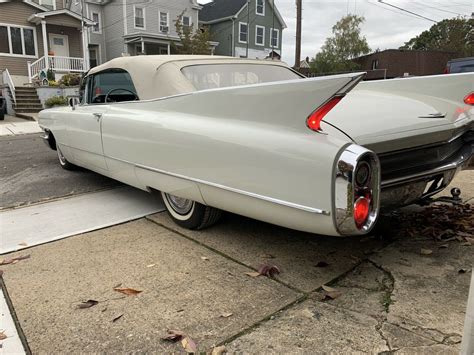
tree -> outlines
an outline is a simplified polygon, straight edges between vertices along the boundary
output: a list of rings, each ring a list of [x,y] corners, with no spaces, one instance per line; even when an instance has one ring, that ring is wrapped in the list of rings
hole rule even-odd
[[[348,15],[341,18],[332,28],[333,36],[327,38],[319,53],[311,60],[310,65],[316,73],[326,73],[353,70],[358,68],[357,64],[350,60],[371,51],[365,37],[361,35],[360,25],[365,21],[364,17],[353,15]]]
[[[181,41],[177,46],[174,42],[172,45],[174,52],[178,54],[211,54],[211,48],[209,42],[210,38],[210,34],[208,28],[206,27],[199,28],[197,31],[193,31],[192,26],[186,26],[182,24],[182,17],[183,13],[179,15],[175,23],[176,31]]]
[[[411,39],[407,42],[399,49],[422,50],[440,50],[452,52],[461,57],[474,56],[474,19],[470,19],[458,17],[459,18],[445,19],[435,24],[428,30],[424,31],[419,35]]]

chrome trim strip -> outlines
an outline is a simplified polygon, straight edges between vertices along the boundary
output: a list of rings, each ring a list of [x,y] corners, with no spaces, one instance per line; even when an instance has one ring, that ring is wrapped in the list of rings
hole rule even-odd
[[[174,177],[179,178],[197,183],[202,184],[247,196],[259,199],[264,201],[273,203],[281,205],[287,207],[298,209],[307,212],[329,216],[331,212],[320,209],[298,204],[291,202],[278,199],[243,190],[238,189],[227,186],[221,184],[215,183],[200,179],[194,178],[187,176],[155,168],[140,164],[133,163],[129,161],[109,156],[104,156],[105,158],[109,158],[114,160],[133,165],[138,168],[144,169],[150,171],[159,173]]]

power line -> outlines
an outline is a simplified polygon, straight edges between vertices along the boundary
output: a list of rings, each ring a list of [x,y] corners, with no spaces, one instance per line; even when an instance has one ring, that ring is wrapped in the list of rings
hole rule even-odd
[[[427,17],[420,15],[416,13],[402,8],[385,2],[382,0],[378,0],[378,2],[397,9],[401,11],[406,12],[421,18],[432,22],[436,23],[439,21],[436,21]]]
[[[388,8],[381,6],[377,3],[373,3],[368,0],[366,0],[368,4],[372,5],[390,12],[392,12],[396,14],[412,18],[416,19],[420,19],[421,18],[411,15]]]
[[[421,5],[424,8],[430,8],[439,11],[453,14],[461,16],[466,16],[460,13],[447,10],[446,10],[436,7],[424,4],[419,2],[413,1],[413,3]]]

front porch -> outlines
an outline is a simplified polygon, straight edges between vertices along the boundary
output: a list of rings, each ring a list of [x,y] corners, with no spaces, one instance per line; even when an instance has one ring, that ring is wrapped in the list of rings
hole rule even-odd
[[[48,70],[52,70],[57,78],[67,73],[82,73],[88,71],[90,65],[88,55],[87,42],[87,27],[93,25],[93,22],[85,18],[83,22],[79,15],[67,10],[59,10],[33,14],[27,20],[41,28],[37,30],[38,36],[38,40],[42,45],[42,55],[36,61],[28,61],[27,65],[28,73],[28,82],[32,83],[34,79],[39,79],[42,72],[46,74]]]

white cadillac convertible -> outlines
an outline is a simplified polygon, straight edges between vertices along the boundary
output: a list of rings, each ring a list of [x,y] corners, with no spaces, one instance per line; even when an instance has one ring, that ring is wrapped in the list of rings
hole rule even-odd
[[[360,82],[365,73],[354,73],[309,79],[303,77],[283,63],[215,56],[165,56],[119,57],[90,70],[83,81],[84,91],[80,101],[72,99],[69,106],[45,110],[39,113],[39,123],[45,133],[44,137],[50,147],[56,150],[62,167],[68,169],[81,166],[143,190],[161,192],[167,210],[177,224],[198,230],[216,222],[223,210],[299,230],[337,236],[365,234],[373,228],[381,207],[391,208],[406,205],[436,194],[447,186],[459,170],[471,166],[474,143],[474,74],[470,73],[368,82]]]

